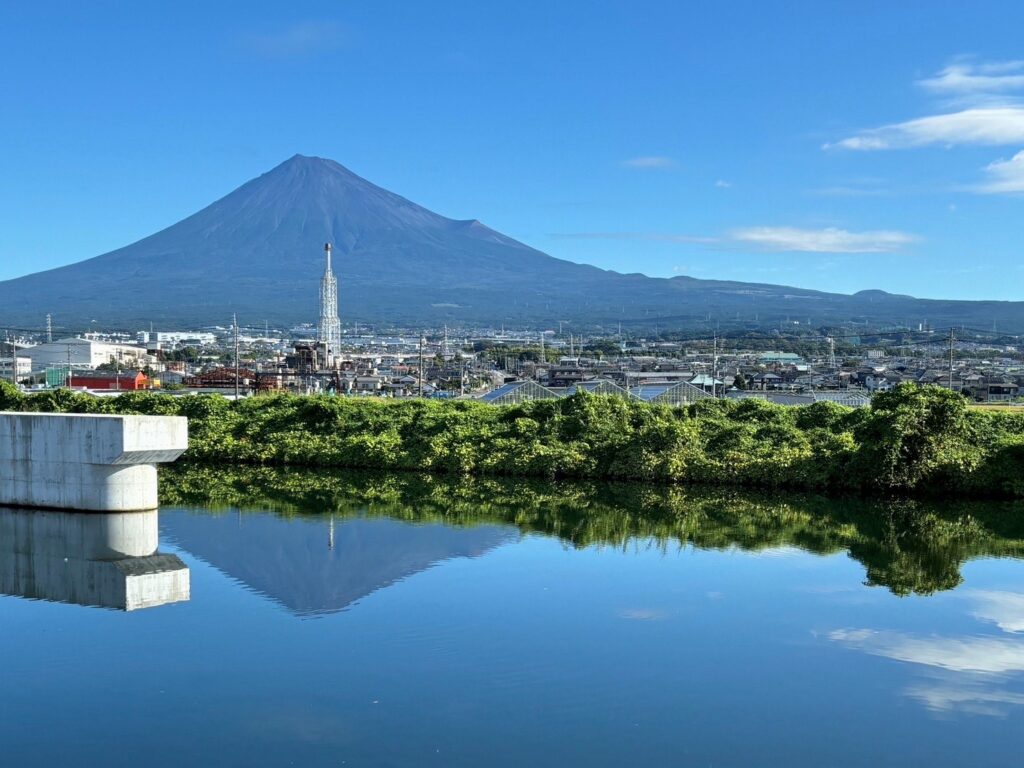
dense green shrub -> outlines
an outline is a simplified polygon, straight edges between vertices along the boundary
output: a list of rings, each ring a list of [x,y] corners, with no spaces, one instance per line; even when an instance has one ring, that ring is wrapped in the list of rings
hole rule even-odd
[[[704,400],[680,409],[582,392],[568,398],[497,407],[474,401],[390,400],[320,396],[271,395],[233,402],[216,395],[173,396],[159,393],[128,393],[115,398],[97,398],[61,390],[24,396],[0,382],[0,407],[18,410],[182,415],[190,419],[190,447],[187,457],[198,461],[391,469],[457,474],[627,479],[661,483],[687,483],[876,492],[1024,496],[1024,415],[971,411],[961,396],[939,388],[904,385],[875,397],[869,409],[849,409],[827,402],[798,408],[775,405],[759,400]]]

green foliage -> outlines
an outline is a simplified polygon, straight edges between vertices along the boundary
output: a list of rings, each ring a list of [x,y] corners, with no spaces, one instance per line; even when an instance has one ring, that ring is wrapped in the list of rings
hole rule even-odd
[[[0,407],[17,410],[181,415],[190,418],[190,459],[204,462],[318,466],[550,478],[611,478],[665,484],[695,483],[878,493],[1024,496],[1024,414],[969,410],[962,397],[939,388],[904,385],[876,396],[870,409],[852,409],[829,403],[789,408],[757,400],[706,399],[680,408],[581,392],[568,398],[497,407],[475,401],[394,400],[281,394],[231,401],[217,395],[174,396],[152,392],[130,392],[115,398],[96,398],[59,389],[26,396],[0,382]]]
[[[876,473],[876,484],[882,488],[895,490],[918,487],[941,470],[960,470],[968,468],[971,462],[978,458],[967,443],[968,429],[966,402],[958,393],[934,387],[920,388],[912,384],[902,384],[891,391],[877,394],[872,400],[871,411],[872,418],[859,426],[858,439],[862,447],[857,458],[862,471]]]
[[[1024,520],[1020,502],[939,504],[912,501],[833,499],[795,493],[739,493],[731,489],[693,489],[672,485],[563,481],[555,484],[534,480],[447,476],[421,473],[311,472],[287,468],[184,465],[165,470],[160,484],[162,505],[199,507],[217,512],[226,508],[275,512],[283,516],[385,517],[419,523],[429,522],[453,525],[513,524],[523,532],[556,536],[572,547],[608,546],[617,548],[640,546],[757,550],[787,546],[822,554],[845,550],[865,567],[867,584],[883,586],[898,595],[927,594],[959,585],[961,564],[975,557],[1024,556]]]

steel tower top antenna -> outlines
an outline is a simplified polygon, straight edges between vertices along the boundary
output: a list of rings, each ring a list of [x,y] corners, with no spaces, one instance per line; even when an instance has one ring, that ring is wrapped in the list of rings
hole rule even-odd
[[[327,367],[333,367],[341,339],[341,328],[338,314],[337,281],[332,270],[332,247],[331,243],[325,243],[324,250],[326,258],[325,271],[320,283],[320,299],[319,316],[317,328],[317,339],[323,350]]]

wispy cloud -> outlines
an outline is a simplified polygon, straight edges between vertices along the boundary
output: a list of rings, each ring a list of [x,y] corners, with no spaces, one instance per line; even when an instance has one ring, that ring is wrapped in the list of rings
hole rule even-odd
[[[302,21],[283,26],[272,30],[248,35],[244,41],[248,49],[257,55],[269,58],[292,58],[336,49],[345,43],[345,33],[341,24],[331,21]]]
[[[715,181],[715,187],[724,189],[731,188],[733,184],[729,181],[721,179]]]
[[[619,615],[622,618],[630,620],[643,621],[661,620],[667,617],[667,612],[660,609],[638,608],[622,610]]]
[[[711,245],[719,248],[787,252],[851,254],[860,253],[892,253],[919,241],[920,237],[904,232],[883,230],[856,232],[835,228],[810,229],[781,226],[760,226],[735,229],[722,236],[711,236],[650,232],[598,232],[552,233],[550,237],[557,239],[638,240],[658,241],[683,244]]]
[[[605,232],[552,233],[548,235],[555,239],[632,240],[644,240],[699,244],[712,244],[720,242],[720,238],[680,234],[649,232]]]
[[[974,191],[991,194],[1024,193],[1024,150],[1007,160],[1000,160],[992,163],[985,167],[984,171],[988,180],[974,186]]]
[[[1024,61],[978,62],[962,59],[953,62],[935,75],[918,81],[918,85],[944,100],[945,112],[865,130],[833,143],[827,143],[823,147],[866,151],[924,146],[934,144],[951,145],[1003,145],[1024,141],[1024,108],[1018,95],[1024,91]],[[960,108],[948,111],[953,104]]]
[[[1024,108],[1015,106],[971,108],[952,113],[930,116],[868,130],[834,143],[824,144],[825,149],[836,148],[865,151],[919,147],[936,144],[949,146],[970,144],[977,145],[1004,145],[1024,142]]]
[[[856,197],[879,196],[893,194],[893,191],[887,179],[878,177],[855,177],[831,185],[819,187],[808,190],[810,194],[829,197]]]
[[[884,253],[897,251],[918,241],[918,237],[904,232],[883,230],[855,232],[837,228],[806,229],[802,228],[761,226],[733,230],[729,236],[732,241],[751,245],[763,250],[776,251],[823,253]]]
[[[621,161],[620,165],[627,168],[652,170],[674,168],[677,164],[673,158],[665,156],[640,156]]]
[[[918,81],[918,85],[931,92],[941,96],[950,96],[958,98],[971,98],[982,97],[986,99],[994,94],[1005,93],[1024,90],[1024,61],[1018,60],[985,63],[966,60],[960,60],[952,63],[933,76]]]
[[[855,151],[874,151],[936,146],[1003,146],[1024,144],[1024,60],[980,62],[960,57],[934,75],[917,81],[918,85],[938,98],[937,107],[943,112],[860,131],[853,135],[823,145],[823,149],[839,149]],[[998,160],[982,169],[987,180],[965,188],[970,191],[987,194],[1024,193],[1024,153],[1019,152],[1009,160]]]

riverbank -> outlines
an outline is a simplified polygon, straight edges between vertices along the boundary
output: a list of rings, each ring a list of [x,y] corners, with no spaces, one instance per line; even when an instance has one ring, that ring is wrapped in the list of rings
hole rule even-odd
[[[876,395],[870,408],[852,409],[825,402],[789,408],[754,400],[704,400],[681,409],[580,392],[571,398],[499,407],[473,401],[390,400],[320,396],[271,395],[233,402],[216,395],[175,397],[153,393],[127,393],[115,398],[96,398],[60,390],[24,396],[0,384],[0,409],[181,415],[190,419],[190,447],[184,459],[202,462],[331,467],[548,478],[618,479],[661,484],[694,483],[848,493],[888,493],[974,497],[1024,497],[1024,414],[972,410],[960,395],[939,388],[908,385]]]

